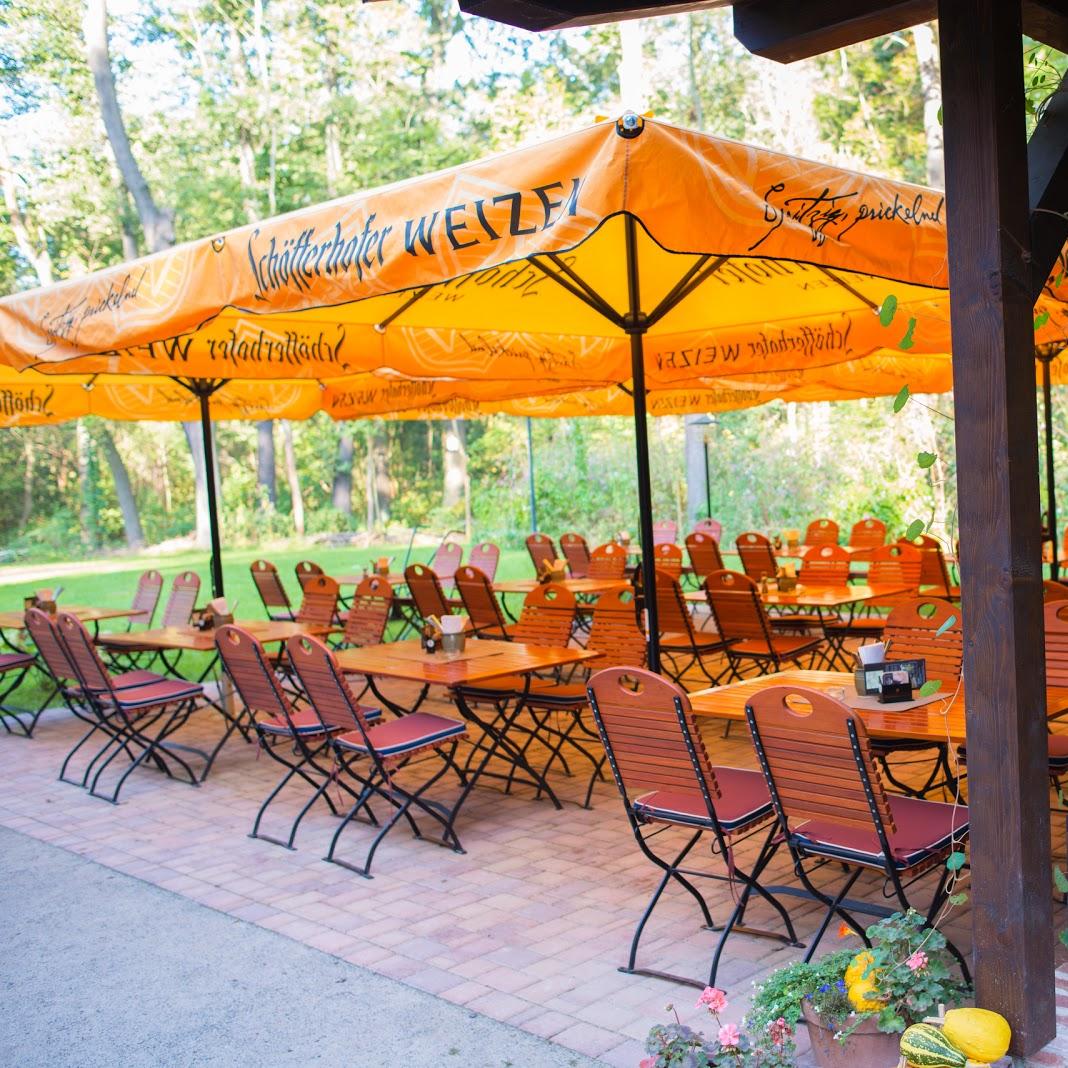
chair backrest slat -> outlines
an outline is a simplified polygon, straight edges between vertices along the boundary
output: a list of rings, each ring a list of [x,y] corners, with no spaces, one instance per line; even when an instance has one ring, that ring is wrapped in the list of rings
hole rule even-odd
[[[935,538],[929,535],[921,535],[913,542],[902,539],[902,543],[917,548],[921,553],[921,565],[920,586],[932,587],[934,594],[947,595],[952,587],[941,543]]]
[[[281,686],[274,669],[261,644],[252,634],[233,624],[225,624],[216,629],[215,644],[224,668],[244,706],[257,719],[276,718],[292,729],[292,705]]]
[[[751,578],[757,581],[764,577],[771,578],[777,574],[777,561],[771,541],[763,534],[750,530],[739,535],[736,540],[736,546],[740,559],[743,572]]]
[[[613,667],[596,673],[589,680],[588,689],[595,716],[617,784],[624,797],[631,800],[642,791],[657,790],[702,794],[707,800],[710,816],[714,816],[713,803],[720,795],[718,783],[685,691],[665,678],[638,667]]]
[[[316,712],[325,727],[334,730],[361,730],[366,738],[369,726],[363,710],[353,695],[332,653],[325,644],[310,636],[299,635],[286,640],[286,651],[298,679],[311,706]]]
[[[296,616],[297,622],[315,626],[328,627],[336,623],[339,588],[336,580],[326,575],[316,575],[308,578],[304,584],[302,601]]]
[[[673,543],[677,541],[678,531],[678,526],[676,522],[671,520],[659,521],[653,523],[653,542],[654,546],[664,543]]]
[[[295,574],[302,591],[307,581],[314,577],[325,573],[321,566],[312,561],[306,560],[301,560],[295,566]]]
[[[706,518],[698,521],[694,527],[694,532],[709,533],[718,544],[721,540],[723,528],[722,523],[716,519]]]
[[[902,584],[908,586],[910,590],[918,591],[921,576],[922,560],[921,551],[911,544],[899,543],[880,545],[873,549],[869,557],[870,562],[867,574],[867,581],[872,584]]]
[[[865,724],[847,706],[822,692],[801,687],[773,686],[754,694],[746,704],[751,730],[771,790],[791,832],[803,831],[804,820],[828,821],[843,827],[871,831],[875,825],[873,806],[886,834],[893,834],[895,827],[889,801],[873,757]],[[857,747],[849,733],[852,725]]]
[[[557,583],[548,583],[538,586],[526,596],[519,619],[512,629],[513,640],[519,643],[552,647],[567,647],[571,638],[576,608],[576,596],[565,587]]]
[[[188,626],[195,608],[200,588],[200,578],[195,572],[187,571],[181,573],[174,578],[161,620],[162,627],[175,627]]]
[[[439,580],[433,570],[423,564],[412,563],[405,570],[405,579],[417,611],[424,621],[431,616],[439,616],[453,614],[451,606],[447,602]]]
[[[850,533],[848,543],[849,547],[866,549],[880,547],[886,543],[887,530],[886,525],[883,521],[873,517],[867,517],[853,524]]]
[[[590,555],[589,570],[589,577],[593,578],[616,579],[621,579],[625,575],[627,553],[623,546],[615,542],[609,542],[595,548]]]
[[[844,548],[836,544],[829,543],[810,548],[802,559],[799,577],[802,582],[809,585],[830,586],[847,586],[850,569],[850,555]]]
[[[654,545],[653,552],[656,569],[672,575],[677,578],[681,577],[683,564],[683,551],[681,547],[672,542],[662,542]]]
[[[818,545],[837,544],[839,536],[839,526],[834,520],[827,518],[819,518],[809,523],[806,529],[804,540],[804,545]]]
[[[291,603],[283,585],[276,567],[267,560],[260,559],[253,562],[250,566],[251,575],[263,605],[269,617],[274,611],[281,610],[291,612]]]
[[[460,544],[450,541],[444,541],[437,549],[431,559],[429,565],[443,585],[450,585],[458,568],[462,564],[463,549]]]
[[[708,531],[696,530],[686,538],[686,547],[694,574],[699,581],[703,581],[705,577],[713,571],[724,570],[724,566],[718,540]]]
[[[1046,682],[1047,686],[1068,687],[1068,600],[1059,600],[1046,603],[1044,609]]]
[[[570,575],[574,578],[584,578],[589,575],[590,561],[590,551],[586,539],[580,534],[573,531],[560,535],[560,547],[568,564]]]
[[[547,535],[540,533],[533,533],[527,536],[525,543],[536,573],[539,573],[543,563],[551,563],[559,557],[556,548],[551,538]]]
[[[772,634],[766,611],[760,598],[757,584],[748,576],[737,572],[722,570],[706,576],[704,587],[708,604],[720,636],[724,641],[745,640],[757,640],[765,642],[770,647]]]
[[[77,680],[86,691],[107,697],[113,697],[111,678],[98,653],[95,646],[84,625],[77,617],[70,613],[59,612],[56,622],[57,632],[68,659],[75,671]]]
[[[483,542],[475,545],[470,551],[468,563],[482,571],[492,583],[495,578],[500,556],[500,548],[492,542]]]
[[[657,616],[661,633],[681,634],[695,642],[692,618],[678,580],[672,573],[663,570],[658,566],[655,571]]]
[[[25,625],[49,674],[55,682],[61,684],[77,679],[78,675],[70,659],[57,629],[55,620],[47,613],[37,608],[30,608],[25,611]]]
[[[364,578],[357,587],[350,605],[342,641],[349,646],[364,646],[375,645],[383,643],[393,601],[393,592],[389,582],[381,576],[371,575]]]
[[[621,584],[600,594],[594,607],[592,623],[587,648],[601,654],[595,662],[597,669],[621,666],[645,667],[648,649],[646,638],[637,623],[635,607],[635,590],[628,584]]]
[[[955,686],[961,677],[963,652],[963,632],[960,609],[938,598],[920,596],[897,605],[888,616],[881,640],[889,644],[889,656],[894,660],[925,658],[928,679],[942,681],[944,687]]]
[[[454,575],[456,587],[472,625],[477,633],[488,636],[501,637],[505,636],[506,622],[490,581],[482,571],[469,565],[462,565]]]
[[[147,570],[140,575],[131,606],[132,610],[137,614],[130,616],[130,623],[138,623],[150,627],[155,614],[162,591],[163,583],[162,575],[156,570]]]

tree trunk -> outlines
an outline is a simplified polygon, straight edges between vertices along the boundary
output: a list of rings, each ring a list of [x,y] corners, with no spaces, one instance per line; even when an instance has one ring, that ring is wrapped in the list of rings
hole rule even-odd
[[[336,461],[332,487],[332,507],[341,513],[352,516],[352,472],[354,453],[354,442],[351,432],[343,428],[339,434]]]
[[[695,23],[696,13],[690,12],[686,14],[687,24],[687,57],[690,105],[690,125],[699,130],[704,130],[704,111],[697,74],[698,64],[702,61],[697,30]]]
[[[943,131],[940,119],[941,96],[940,64],[933,23],[925,23],[912,28],[919,70],[921,90],[924,106],[924,124],[926,139],[927,184],[942,190],[945,186]]]
[[[208,508],[207,481],[201,426],[199,422],[183,422],[182,424],[190,451],[194,475],[195,505],[195,546],[202,549],[210,548],[210,518]]]
[[[92,454],[92,444],[88,429],[84,421],[79,419],[76,424],[76,438],[79,484],[79,509],[82,532],[82,542],[86,549],[94,549],[97,544],[97,517],[95,493],[95,467]]]
[[[376,517],[376,522],[384,528],[390,519],[392,503],[395,493],[395,486],[391,476],[389,458],[390,444],[384,423],[378,422],[374,432],[372,449],[373,463],[373,481]]]
[[[465,443],[466,431],[464,419],[451,419],[448,424],[448,429],[442,438],[444,450],[443,461],[443,506],[448,509],[456,507],[465,496],[466,470],[466,452]]]
[[[145,542],[136,501],[126,466],[117,448],[113,437],[107,427],[100,427],[97,436],[110,468],[119,505],[122,514],[127,545],[131,549],[143,548]]]
[[[23,483],[23,496],[19,527],[20,532],[26,528],[32,515],[34,500],[34,481],[36,461],[35,437],[31,430],[26,430],[23,445],[24,462]]]
[[[365,463],[366,524],[369,535],[376,527],[376,500],[374,488],[375,482],[375,472],[373,446],[370,436],[368,436]]]
[[[292,426],[290,420],[280,420],[283,440],[283,447],[286,475],[291,497],[291,508],[295,533],[299,536],[303,536],[305,532],[305,518],[304,507],[294,449]]]
[[[88,65],[93,77],[103,122],[112,151],[123,180],[135,203],[149,250],[156,253],[174,244],[173,214],[157,205],[133,154],[118,100],[114,76],[110,63],[107,21],[107,0],[87,0],[83,25]]]
[[[617,23],[621,48],[621,56],[618,72],[621,110],[632,110],[640,113],[647,110],[648,90],[643,55],[644,33],[644,23],[640,20],[627,20]]]
[[[708,508],[708,488],[706,480],[707,466],[705,432],[708,426],[703,415],[686,415],[685,421],[686,518],[691,529],[699,518],[706,515]]]
[[[271,509],[275,508],[277,504],[276,461],[274,438],[273,434],[274,424],[272,420],[262,420],[257,423],[257,484],[264,490]]]
[[[18,194],[18,179],[14,171],[4,143],[0,137],[0,177],[4,203],[19,252],[32,266],[40,286],[50,285],[53,281],[53,266],[44,235],[39,232],[32,234],[30,224],[23,211]]]

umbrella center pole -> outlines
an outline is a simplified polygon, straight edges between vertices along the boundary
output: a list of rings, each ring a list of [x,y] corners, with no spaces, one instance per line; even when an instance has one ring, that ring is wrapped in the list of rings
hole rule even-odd
[[[223,597],[224,587],[221,558],[221,539],[220,535],[214,440],[210,409],[210,398],[225,383],[221,380],[176,378],[175,380],[198,399],[200,411],[200,419],[211,547],[210,570],[213,597]]]

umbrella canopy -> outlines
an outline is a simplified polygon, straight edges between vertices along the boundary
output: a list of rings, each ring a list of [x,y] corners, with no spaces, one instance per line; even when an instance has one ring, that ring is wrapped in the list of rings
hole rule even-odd
[[[22,372],[168,376],[195,389],[206,429],[209,390],[230,379],[318,379],[324,383],[322,406],[340,419],[373,413],[379,402],[411,414],[438,406],[527,413],[634,410],[642,544],[653,544],[645,417],[648,406],[673,413],[756,403],[775,396],[803,399],[849,398],[949,381],[948,277],[943,195],[937,191],[862,175],[627,115],[551,141],[291,213],[75,280],[0,300],[0,362]],[[1047,288],[1035,339],[1052,345],[1065,336],[1060,277]],[[405,378],[354,390],[351,384],[377,372]],[[650,662],[657,667],[655,599],[650,598]],[[653,587],[652,553],[645,553],[646,589]]]

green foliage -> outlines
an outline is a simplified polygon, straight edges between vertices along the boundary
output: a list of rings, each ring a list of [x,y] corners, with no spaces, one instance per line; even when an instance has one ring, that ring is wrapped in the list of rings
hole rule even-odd
[[[778,969],[757,986],[746,1020],[747,1026],[756,1032],[765,1032],[778,1018],[784,1018],[794,1029],[801,1022],[804,1003],[811,1000],[814,1008],[829,1019],[842,1019],[850,1012],[845,995],[844,973],[854,957],[854,952],[847,950],[833,953],[812,962],[796,961]]]

